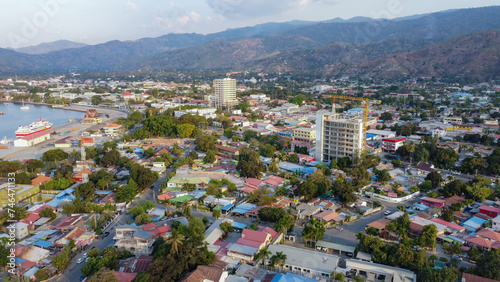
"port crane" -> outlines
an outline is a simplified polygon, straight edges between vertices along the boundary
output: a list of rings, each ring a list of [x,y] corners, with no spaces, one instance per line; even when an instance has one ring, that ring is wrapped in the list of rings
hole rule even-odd
[[[335,99],[347,100],[352,101],[360,101],[362,102],[364,106],[363,121],[363,136],[364,134],[363,143],[363,148],[366,149],[366,134],[368,121],[369,107],[370,103],[375,104],[380,104],[381,102],[382,101],[369,99],[368,98],[339,95],[324,95],[324,97],[328,97],[333,98],[333,102],[332,109],[333,113],[335,113]]]

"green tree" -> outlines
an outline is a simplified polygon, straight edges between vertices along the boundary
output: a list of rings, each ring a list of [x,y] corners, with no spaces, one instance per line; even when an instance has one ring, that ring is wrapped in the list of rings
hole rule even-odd
[[[29,175],[25,172],[20,172],[22,173],[17,173],[15,176],[15,183],[18,184],[26,184],[31,185],[31,180]]]
[[[208,150],[204,158],[203,157],[203,162],[206,163],[214,163],[216,159],[215,156],[215,152],[212,150]]]
[[[40,212],[40,216],[43,217],[47,217],[52,219],[52,220],[56,218],[57,216],[52,209],[53,208],[46,208]]]
[[[304,197],[307,200],[311,200],[314,196],[316,193],[318,188],[317,187],[313,182],[309,181],[306,181],[299,185],[298,190],[299,195]]]
[[[270,158],[274,156],[276,151],[275,147],[269,144],[262,144],[260,145],[259,146],[259,152],[262,156]]]
[[[444,209],[442,212],[442,219],[450,222],[454,221],[454,214],[453,210],[448,208],[449,209]]]
[[[196,127],[192,124],[179,124],[181,125],[177,125],[176,128],[177,132],[181,138],[186,138],[191,137]]]
[[[297,153],[292,153],[294,154],[290,155],[288,160],[293,163],[299,163],[300,161],[299,157]]]
[[[380,115],[380,119],[384,120],[385,121],[389,121],[393,119],[393,117],[392,113],[388,112],[385,112]]]
[[[120,157],[120,153],[116,150],[111,150],[107,152],[106,152],[100,161],[101,166],[107,167],[114,166],[117,164],[118,160]]]
[[[439,171],[435,170],[434,170],[426,176],[425,180],[427,180],[431,181],[432,186],[434,189],[438,187],[443,180],[441,175]]]
[[[49,273],[47,269],[38,269],[35,274],[36,279],[40,281],[44,281],[48,279],[49,277]]]
[[[341,173],[334,182],[332,186],[333,195],[337,196],[340,202],[344,204],[348,204],[356,201],[357,199],[356,195],[354,194],[354,190],[349,182],[347,182],[345,178]]]
[[[259,158],[259,154],[252,149],[242,148],[239,154],[239,161],[236,169],[240,172],[240,176],[245,177],[260,178],[262,169],[263,169],[263,165]]]
[[[41,161],[37,159],[30,159],[26,161],[25,164],[27,168],[28,172],[34,172],[38,169],[44,168],[45,166],[44,162]]]
[[[495,250],[487,251],[477,260],[476,269],[476,273],[480,276],[496,280],[500,280],[500,248]]]
[[[90,277],[88,281],[91,282],[117,282],[121,281],[117,278],[114,270],[111,270],[105,267],[100,269],[95,273],[95,274]]]
[[[422,235],[420,238],[421,245],[424,247],[429,247],[433,250],[434,250],[436,246],[437,232],[437,228],[434,224],[430,224],[423,227]]]
[[[217,219],[221,216],[221,210],[219,209],[214,209],[212,213],[212,216]]]
[[[103,100],[101,96],[99,95],[95,95],[91,97],[91,101],[93,105],[98,105],[103,102],[101,101]]]
[[[60,149],[52,149],[43,153],[41,160],[45,162],[56,161],[60,161],[65,159],[68,157],[68,153],[67,153]]]
[[[311,241],[317,242],[317,240],[321,240],[322,239],[325,232],[326,231],[324,223],[313,218],[311,220],[306,223],[302,232],[303,239],[307,241],[305,242],[313,242]]]

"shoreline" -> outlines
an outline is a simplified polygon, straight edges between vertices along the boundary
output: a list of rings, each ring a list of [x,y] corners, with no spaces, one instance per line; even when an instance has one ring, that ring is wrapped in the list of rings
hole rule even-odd
[[[83,131],[93,130],[97,130],[107,123],[114,122],[119,118],[127,116],[128,112],[112,109],[95,107],[91,107],[79,105],[71,105],[60,109],[70,110],[83,113],[90,109],[96,109],[103,117],[103,122],[99,124],[81,124],[81,119],[84,115],[80,118],[76,118],[75,121],[67,121],[62,124],[55,126],[50,129],[50,132],[54,131],[58,133],[68,131],[72,129],[77,128],[76,130],[60,136],[57,134],[52,134],[50,139],[32,147],[14,147],[12,142],[5,145],[8,149],[0,149],[0,159],[9,160],[23,160],[33,158],[39,158],[46,150],[55,149],[54,143],[59,140],[70,136],[75,137],[81,135]],[[69,148],[60,148],[69,153],[70,152],[78,148],[71,147]],[[52,104],[40,103],[33,103],[31,104],[49,106]],[[108,138],[100,137],[95,140],[105,140]]]

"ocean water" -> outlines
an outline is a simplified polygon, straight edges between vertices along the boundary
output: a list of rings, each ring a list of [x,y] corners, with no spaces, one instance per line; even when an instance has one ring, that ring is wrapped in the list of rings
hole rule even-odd
[[[72,118],[81,119],[85,113],[59,109],[54,109],[49,106],[34,105],[28,104],[30,108],[29,110],[21,110],[20,108],[21,104],[8,103],[7,105],[0,101],[0,112],[4,112],[6,115],[0,115],[0,139],[3,139],[5,135],[9,139],[15,139],[15,132],[18,128],[21,125],[25,126],[41,118],[53,123],[53,127],[64,124]]]

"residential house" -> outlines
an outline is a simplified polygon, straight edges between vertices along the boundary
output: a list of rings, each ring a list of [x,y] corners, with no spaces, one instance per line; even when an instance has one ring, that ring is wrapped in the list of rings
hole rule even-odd
[[[422,199],[422,204],[432,207],[444,208],[445,204],[445,200],[443,199],[441,199],[435,198],[426,197]]]
[[[330,277],[330,274],[336,270],[340,259],[338,256],[316,251],[284,245],[277,245],[273,244],[268,247],[268,250],[273,254],[281,252],[287,256],[284,267],[287,272],[299,273],[307,277],[318,280],[323,277]]]
[[[151,254],[154,241],[154,234],[150,232],[142,230],[142,228],[140,227],[128,225],[122,225],[115,227],[116,233],[113,239],[116,240],[115,246],[120,250],[126,249],[132,253],[137,256],[143,255],[147,255]]]

